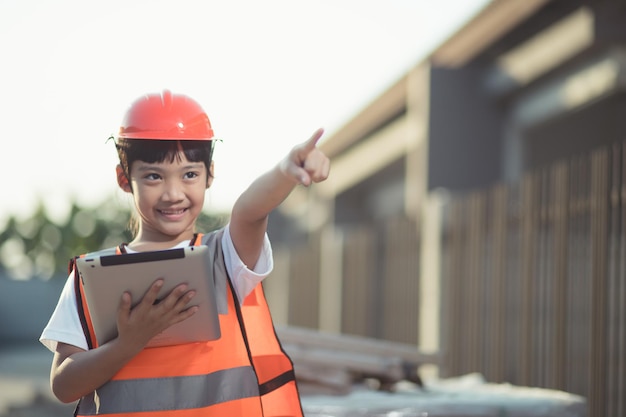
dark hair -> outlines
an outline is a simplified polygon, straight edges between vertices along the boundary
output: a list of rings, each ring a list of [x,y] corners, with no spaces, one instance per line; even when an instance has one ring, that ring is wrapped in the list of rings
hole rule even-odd
[[[166,159],[173,162],[181,157],[179,152],[183,152],[188,161],[193,162],[204,162],[207,170],[207,175],[211,175],[210,172],[214,141],[188,140],[183,141],[175,140],[157,140],[135,139],[120,139],[116,145],[121,167],[130,183],[130,169],[133,163],[138,160],[148,163],[164,162]]]

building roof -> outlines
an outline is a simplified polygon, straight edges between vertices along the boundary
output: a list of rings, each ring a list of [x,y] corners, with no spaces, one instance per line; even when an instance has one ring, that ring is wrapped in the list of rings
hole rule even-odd
[[[433,51],[424,58],[416,67],[432,65],[448,67],[457,67],[465,64],[473,59],[504,35],[512,30],[543,6],[553,0],[493,0]],[[411,72],[404,75],[378,97],[371,102],[340,128],[327,140],[320,145],[323,151],[331,158],[343,152],[398,114],[402,113],[406,108],[409,77]]]

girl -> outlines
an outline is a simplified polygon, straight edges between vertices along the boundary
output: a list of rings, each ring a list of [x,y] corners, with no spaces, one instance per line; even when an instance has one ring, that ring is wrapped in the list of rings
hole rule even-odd
[[[325,180],[329,171],[329,159],[315,146],[323,132],[318,129],[308,141],[295,147],[277,166],[254,181],[234,203],[229,224],[224,228],[206,235],[198,234],[194,224],[203,207],[205,191],[213,181],[213,132],[207,115],[194,99],[165,90],[160,94],[150,94],[135,100],[124,117],[116,144],[120,161],[116,169],[119,187],[133,196],[137,217],[135,236],[131,242],[112,249],[113,253],[152,251],[199,244],[208,245],[215,254],[214,272],[220,315],[221,338],[213,341],[145,349],[148,341],[166,328],[195,314],[196,308],[187,306],[194,296],[193,289],[181,284],[159,303],[154,303],[163,281],[157,279],[137,305],[126,292],[121,298],[117,318],[118,337],[98,347],[90,325],[88,306],[83,300],[81,284],[71,263],[71,271],[56,308],[39,340],[55,353],[51,369],[51,387],[58,399],[65,403],[79,400],[75,415],[101,415],[128,416],[143,412],[156,416],[301,416],[302,412],[291,362],[276,337],[260,282],[271,272],[273,264],[266,228],[269,213],[285,199],[297,184],[307,185]]]

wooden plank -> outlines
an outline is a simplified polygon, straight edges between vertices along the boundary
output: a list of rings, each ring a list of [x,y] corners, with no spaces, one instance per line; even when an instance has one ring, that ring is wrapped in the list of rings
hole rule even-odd
[[[309,393],[327,393],[344,394],[350,391],[354,384],[370,379],[378,380],[380,390],[390,390],[398,381],[407,380],[421,385],[418,369],[419,365],[427,363],[440,363],[440,356],[436,354],[425,354],[419,351],[416,346],[356,336],[330,333],[301,327],[284,326],[276,328],[282,346],[292,359],[298,383],[302,390]]]
[[[402,360],[394,357],[383,357],[355,352],[340,351],[328,349],[312,348],[292,344],[283,346],[294,362],[297,372],[300,365],[308,366],[310,368],[316,365],[325,371],[329,369],[336,369],[351,373],[357,379],[363,377],[377,377],[395,381],[399,381],[404,379],[404,373]]]
[[[322,366],[318,364],[308,364],[301,361],[296,361],[294,365],[299,390],[301,394],[310,395],[337,394],[348,394],[352,389],[354,378],[347,370]]]
[[[352,335],[343,334],[339,335],[300,327],[290,326],[277,326],[276,329],[279,338],[283,344],[303,345],[309,348],[321,348],[339,351],[357,352],[370,355],[382,357],[395,357],[401,359],[406,362],[413,363],[417,365],[424,364],[441,364],[442,360],[441,355],[437,353],[426,353],[422,352],[415,346],[408,344],[392,342]]]

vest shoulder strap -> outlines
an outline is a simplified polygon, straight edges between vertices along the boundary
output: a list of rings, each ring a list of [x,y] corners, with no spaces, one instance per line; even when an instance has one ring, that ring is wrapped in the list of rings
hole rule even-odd
[[[209,247],[209,251],[211,255],[211,262],[213,266],[213,276],[216,295],[217,308],[219,314],[228,314],[228,302],[227,289],[229,285],[229,278],[224,260],[221,241],[224,231],[223,227],[215,231],[205,234],[199,234],[196,240],[196,245],[204,245]],[[233,291],[233,297],[236,297]]]
[[[74,285],[74,289],[78,314],[81,324],[89,349],[93,349],[96,345],[95,333],[93,333],[90,316],[85,306],[84,292],[82,286],[82,282],[79,275],[80,275],[76,269],[76,258],[88,256],[100,256],[113,255],[117,253],[117,247],[113,247],[81,255],[70,260],[69,267],[69,273],[73,273]]]
[[[212,247],[215,245],[219,245],[221,248],[221,240],[224,232],[224,228],[221,228],[212,232],[204,234],[198,234],[198,238],[200,238],[196,240],[202,245],[206,245]]]

